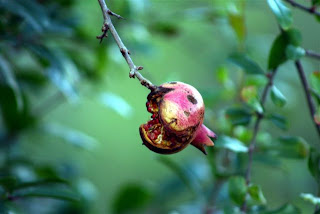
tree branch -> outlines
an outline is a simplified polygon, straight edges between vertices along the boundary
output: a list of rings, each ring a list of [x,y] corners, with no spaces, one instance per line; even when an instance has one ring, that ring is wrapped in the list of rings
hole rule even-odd
[[[305,50],[306,52],[306,56],[314,58],[320,60],[320,54],[315,52],[311,50]]]
[[[296,60],[295,63],[295,65],[297,69],[301,82],[302,83],[305,94],[307,101],[310,114],[311,117],[317,131],[320,138],[320,125],[317,124],[314,119],[315,115],[316,115],[316,111],[315,106],[313,102],[312,97],[310,92],[310,88],[301,63],[299,60]]]
[[[311,14],[313,14],[319,17],[320,17],[320,13],[316,11],[316,7],[307,7],[298,3],[293,0],[284,0],[289,3],[294,7],[296,7],[307,12]]]
[[[121,53],[125,59],[130,69],[129,78],[133,78],[137,77],[141,84],[151,90],[155,90],[156,86],[152,84],[149,80],[143,77],[139,71],[143,69],[143,67],[141,66],[136,66],[130,56],[130,52],[126,47],[122,41],[115,28],[111,20],[110,16],[114,16],[118,18],[122,18],[121,16],[116,14],[109,9],[106,4],[104,0],[98,0],[99,3],[103,14],[104,19],[104,23],[102,29],[102,35],[96,37],[102,42],[103,38],[108,36],[107,35],[108,31],[111,33],[120,50]]]
[[[256,144],[256,138],[259,131],[260,125],[261,122],[264,116],[262,115],[264,114],[257,113],[257,118],[254,125],[253,131],[253,135],[250,142],[249,146],[248,157],[248,166],[245,175],[246,183],[249,184],[250,184],[251,180],[251,171],[253,159],[253,155]],[[275,75],[276,75],[277,70],[275,69],[267,74],[268,80],[268,82],[263,91],[260,101],[262,107],[264,107],[265,102],[270,88],[273,84],[273,80]],[[247,201],[245,201],[242,206],[241,209],[242,211],[246,212],[247,208]]]

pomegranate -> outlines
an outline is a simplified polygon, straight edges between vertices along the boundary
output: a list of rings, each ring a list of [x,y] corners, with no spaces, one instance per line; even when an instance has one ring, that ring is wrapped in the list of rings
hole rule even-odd
[[[216,138],[215,133],[203,125],[204,113],[205,109],[203,100],[201,95],[193,86],[180,82],[169,82],[159,86],[148,94],[146,106],[148,111],[152,114],[151,118],[147,123],[140,126],[140,135],[143,141],[143,144],[156,153],[165,154],[169,154],[176,153],[180,151],[190,144],[194,146],[206,154],[204,146],[214,146],[213,141],[208,137]]]

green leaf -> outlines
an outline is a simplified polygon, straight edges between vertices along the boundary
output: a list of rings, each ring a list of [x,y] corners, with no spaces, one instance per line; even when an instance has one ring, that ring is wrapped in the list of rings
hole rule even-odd
[[[44,46],[28,45],[27,43],[27,47],[39,58],[44,61],[45,61],[46,73],[53,84],[69,99],[74,101],[78,99],[78,94],[76,88],[76,86],[79,81],[80,76],[79,75],[77,66],[74,63],[63,51],[56,48],[48,48]]]
[[[11,192],[14,188],[16,186],[17,182],[16,178],[11,176],[6,176],[4,177],[0,177],[0,186],[2,186],[6,191]]]
[[[266,118],[267,119],[271,121],[274,125],[283,130],[287,130],[288,125],[287,121],[284,116],[283,116],[279,114],[270,114],[272,115],[267,115]]]
[[[34,88],[38,87],[42,87],[46,85],[44,84],[47,83],[47,80],[44,74],[39,73],[41,72],[32,71],[28,71],[24,70],[23,72],[17,73],[16,78],[17,76],[18,81],[22,83],[22,84],[26,84],[30,87],[34,87]]]
[[[158,21],[150,25],[150,29],[156,33],[161,34],[163,34],[165,36],[174,36],[178,35],[179,31],[178,25],[175,23],[168,20],[164,21]]]
[[[276,69],[276,68],[287,60],[286,57],[285,52],[287,45],[287,39],[285,35],[283,33],[276,37],[276,38],[273,43],[269,54],[268,63],[268,68],[272,70]]]
[[[242,88],[240,93],[241,97],[242,100],[246,102],[250,101],[250,100],[258,98],[257,97],[257,88],[254,86],[247,86]]]
[[[260,187],[256,185],[250,185],[248,189],[248,192],[250,196],[252,199],[260,204],[266,204],[267,202]]]
[[[102,94],[101,94],[99,98],[100,102],[105,106],[112,109],[113,110],[123,117],[126,118],[131,117],[133,113],[133,109],[132,107],[125,99],[118,95],[111,92],[106,92]]]
[[[233,107],[235,108],[231,108],[227,109],[226,114],[227,119],[231,121],[232,125],[248,125],[250,122],[252,117],[252,113],[248,109],[239,107]]]
[[[249,142],[251,140],[252,136],[252,130],[246,127],[242,126],[236,126],[235,128],[234,126],[233,132],[234,136],[238,139],[243,142]]]
[[[230,150],[234,152],[248,152],[248,148],[246,147],[244,143],[239,140],[238,139],[227,136],[222,135],[221,137],[220,135],[215,145],[217,146],[215,147],[225,148]]]
[[[77,147],[89,150],[91,150],[96,147],[97,143],[97,141],[92,137],[82,132],[75,130],[71,129],[70,127],[66,127],[58,124],[46,124],[43,126],[43,130],[47,133],[53,136],[59,137],[61,138],[72,145]]]
[[[290,204],[286,204],[284,205],[278,209],[277,209],[273,211],[266,212],[263,214],[301,214],[301,212],[298,207],[295,206]]]
[[[230,178],[228,184],[228,189],[230,198],[238,205],[242,205],[244,203],[247,191],[247,186],[244,177],[238,176],[234,176]]]
[[[217,68],[216,72],[216,76],[219,83],[225,85],[223,86],[228,87],[228,85],[232,84],[232,80],[231,82],[228,71],[226,67],[225,66],[221,66]]]
[[[303,138],[299,137],[294,137],[286,136],[284,137],[280,137],[279,140],[281,144],[279,149],[281,157],[292,158],[296,158],[298,159],[305,158],[308,156],[309,152],[309,146],[308,144]]]
[[[233,53],[229,58],[230,61],[235,64],[242,68],[247,74],[264,74],[264,72],[260,66],[247,56],[243,54],[239,53]]]
[[[190,173],[187,169],[181,166],[175,162],[171,159],[166,157],[160,156],[158,158],[159,161],[170,169],[175,173],[186,186],[190,191],[192,193],[195,195],[196,195],[200,192],[200,188],[197,182],[195,182],[194,175],[195,174]]]
[[[287,43],[297,47],[301,45],[302,40],[302,36],[300,31],[298,29],[292,28],[286,31],[282,32],[286,37],[287,39]]]
[[[273,85],[271,89],[271,98],[274,104],[279,107],[283,107],[286,103],[286,99],[285,97],[275,85]]]
[[[248,101],[248,105],[256,112],[260,113],[261,115],[264,111],[264,110],[261,104],[257,98],[253,99],[252,99]]]
[[[0,97],[4,97],[7,99],[0,99],[0,104],[1,108],[0,108],[2,115],[3,121],[8,131],[16,132],[17,130],[21,130],[31,126],[35,124],[36,121],[29,108],[29,104],[27,99],[23,96],[23,107],[21,111],[19,111],[14,93],[14,91],[9,87],[5,85],[0,84]]]
[[[245,81],[245,85],[248,86],[262,87],[266,85],[267,83],[267,78],[264,77],[266,76],[258,75],[251,75],[247,77],[246,77]]]
[[[316,109],[316,110],[313,120],[314,118],[315,123],[318,125],[320,125],[320,103],[319,105]]]
[[[306,52],[303,48],[292,45],[288,45],[286,48],[286,57],[289,59],[293,60],[297,60],[304,56]]]
[[[312,73],[310,77],[311,86],[315,92],[316,93],[320,96],[320,71],[316,71],[312,72]]]
[[[21,111],[23,107],[23,101],[21,91],[14,74],[8,62],[0,55],[0,85],[3,81],[4,78],[4,82],[13,90],[15,97],[17,105],[19,111]]]
[[[320,197],[317,197],[309,193],[302,193],[301,192],[300,197],[306,201],[310,202],[314,205],[320,205]]]
[[[298,46],[301,44],[302,36],[301,38],[301,33],[296,29],[289,29],[288,31],[284,31],[279,35],[277,36],[272,45],[269,55],[268,64],[268,68],[272,70],[276,69],[276,68],[287,60],[286,50],[288,45]]]
[[[318,182],[320,178],[320,152],[313,148],[311,150],[310,148],[310,153],[308,161],[308,167],[311,174]]]
[[[33,197],[50,198],[62,200],[71,201],[75,202],[80,200],[78,195],[76,193],[65,187],[53,186],[29,186],[27,187],[18,189],[13,191],[11,195],[14,198],[26,198]]]
[[[236,9],[234,10],[229,10],[228,15],[228,17],[230,25],[236,34],[240,42],[243,42],[245,38],[246,34],[246,32],[245,19],[244,14],[242,10],[241,12]]]
[[[292,14],[290,9],[283,4],[281,0],[268,0],[268,3],[271,9],[275,15],[282,29],[287,30],[290,28],[293,22]]]
[[[312,5],[315,6],[320,5],[320,0],[312,0]]]
[[[127,184],[120,189],[116,195],[113,202],[112,209],[113,209],[113,213],[117,214],[121,213],[125,213],[129,212],[136,211],[144,207],[148,204],[152,197],[152,195],[150,191],[145,187],[141,185],[137,184]]]

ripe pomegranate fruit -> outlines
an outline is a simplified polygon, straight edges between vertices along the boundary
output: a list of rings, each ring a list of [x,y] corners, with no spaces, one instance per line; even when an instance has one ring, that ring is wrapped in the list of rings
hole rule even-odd
[[[151,118],[147,123],[140,126],[140,135],[143,141],[143,144],[156,153],[167,154],[177,153],[186,147],[189,143],[202,151],[205,155],[206,153],[204,146],[214,146],[213,142],[209,137],[215,138],[216,137],[215,133],[208,129],[203,123],[205,109],[203,100],[201,95],[193,86],[180,82],[169,82],[159,86],[148,94],[146,106],[148,111],[152,114]]]

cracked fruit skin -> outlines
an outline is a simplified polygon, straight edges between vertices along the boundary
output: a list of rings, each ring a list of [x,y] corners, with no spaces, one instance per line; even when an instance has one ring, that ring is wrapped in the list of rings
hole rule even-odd
[[[152,115],[150,120],[146,124],[142,124],[139,129],[143,144],[156,153],[165,154],[171,154],[176,153],[184,149],[187,145],[191,144],[206,154],[204,146],[213,146],[214,144],[210,137],[216,138],[216,134],[206,127],[203,123],[205,107],[202,97],[198,91],[193,86],[180,82],[169,82],[159,86],[148,95],[146,105],[147,109]]]

